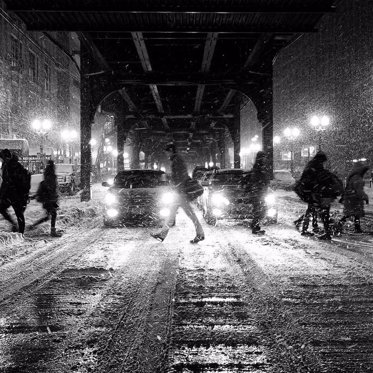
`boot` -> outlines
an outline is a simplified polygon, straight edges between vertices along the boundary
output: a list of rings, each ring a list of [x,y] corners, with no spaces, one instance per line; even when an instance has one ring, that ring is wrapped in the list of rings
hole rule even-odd
[[[61,237],[62,235],[60,232],[56,231],[56,228],[51,228],[51,236],[54,237]]]
[[[311,237],[314,236],[314,233],[307,231],[302,231],[301,234],[303,236]]]
[[[194,239],[190,240],[190,243],[195,244],[205,239],[205,237],[206,236],[202,235],[197,234]]]
[[[329,233],[325,233],[323,234],[319,236],[318,235],[318,239],[323,240],[331,241],[331,235]]]

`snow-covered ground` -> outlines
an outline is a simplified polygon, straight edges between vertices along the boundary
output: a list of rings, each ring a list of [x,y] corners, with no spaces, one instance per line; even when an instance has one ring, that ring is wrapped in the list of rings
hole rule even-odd
[[[261,371],[281,373],[300,372],[370,372],[373,368],[371,357],[373,326],[371,320],[373,245],[368,235],[342,237],[329,243],[301,236],[294,228],[292,221],[306,208],[292,192],[277,191],[279,210],[279,224],[266,226],[265,236],[253,236],[245,223],[221,221],[215,226],[206,225],[198,211],[207,239],[194,246],[188,242],[195,234],[192,223],[180,211],[176,224],[162,244],[149,235],[153,228],[143,227],[106,229],[102,223],[102,199],[107,189],[96,183],[92,189],[92,201],[81,203],[79,195],[61,198],[57,226],[66,230],[62,238],[49,237],[49,222],[34,231],[26,231],[24,237],[7,232],[2,235],[13,238],[0,242],[0,371],[9,372],[88,373],[126,372],[137,373],[207,371]],[[28,207],[26,217],[30,223],[43,213],[40,205],[33,200]]]

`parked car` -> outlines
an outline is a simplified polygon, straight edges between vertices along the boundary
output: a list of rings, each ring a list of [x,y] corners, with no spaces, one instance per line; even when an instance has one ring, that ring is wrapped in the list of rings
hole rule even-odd
[[[290,170],[283,169],[281,170],[274,170],[273,173],[274,178],[271,182],[271,188],[276,189],[293,190],[294,185],[296,181],[294,177],[292,175],[290,171]]]
[[[59,189],[61,193],[67,193],[71,195],[76,193],[80,187],[80,165],[70,164],[56,163],[55,166],[57,178]]]
[[[202,178],[201,183],[204,188],[204,193],[199,199],[198,204],[202,207],[203,216],[206,222],[211,225],[215,225],[218,219],[251,220],[253,217],[253,209],[250,194],[246,191],[242,181],[246,174],[245,170],[239,169],[220,169],[222,170],[207,171]],[[266,223],[276,223],[278,214],[275,196],[270,188],[266,198]]]
[[[155,170],[149,170],[135,169],[120,171],[115,177],[112,186],[106,181],[101,184],[109,188],[104,200],[105,211],[104,212],[104,226],[116,226],[132,224],[139,225],[149,225],[160,224],[170,213],[170,208],[176,201],[176,195],[168,181],[167,176],[163,171]]]

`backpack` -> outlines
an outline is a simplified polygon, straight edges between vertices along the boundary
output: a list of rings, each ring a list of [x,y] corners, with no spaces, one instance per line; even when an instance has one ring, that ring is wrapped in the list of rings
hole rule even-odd
[[[293,188],[294,191],[302,201],[308,203],[312,201],[312,189],[308,187],[306,187],[305,182],[301,179],[297,181],[296,182]]]

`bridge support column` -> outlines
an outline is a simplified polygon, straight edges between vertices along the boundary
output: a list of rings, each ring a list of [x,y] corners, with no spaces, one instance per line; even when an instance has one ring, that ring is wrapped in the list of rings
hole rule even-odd
[[[233,120],[233,126],[231,130],[231,134],[233,142],[233,155],[234,159],[233,160],[234,164],[234,168],[240,168],[241,166],[240,151],[240,111],[239,106],[237,110],[236,109],[236,114]]]
[[[126,140],[126,130],[124,124],[125,124],[123,118],[118,118],[117,127],[117,149],[118,153],[117,160],[117,172],[125,170],[124,169],[124,159],[123,155],[124,151],[124,144]]]
[[[224,132],[220,132],[218,136],[218,148],[220,167],[222,168],[226,168],[225,158],[226,152],[226,146],[225,141]]]
[[[89,201],[91,198],[91,165],[92,161],[90,139],[91,141],[91,127],[94,119],[95,109],[92,96],[90,77],[87,75],[90,71],[90,66],[92,62],[90,55],[86,51],[84,46],[82,46],[81,51],[81,112],[80,134],[81,138],[81,184],[82,190],[81,197],[81,201]]]

